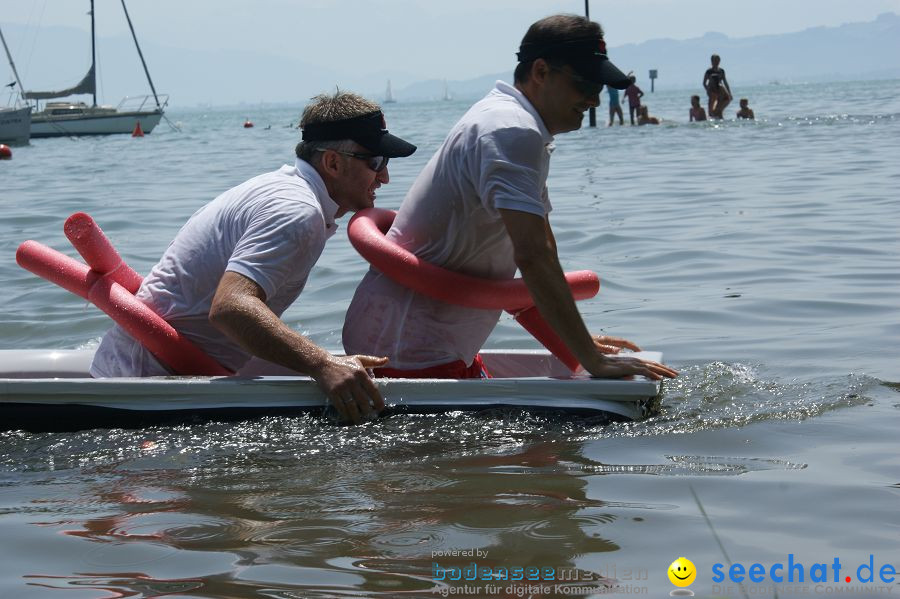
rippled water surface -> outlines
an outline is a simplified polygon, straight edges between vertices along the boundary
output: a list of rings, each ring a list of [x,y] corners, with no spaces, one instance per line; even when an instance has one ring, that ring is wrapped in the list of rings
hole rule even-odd
[[[769,86],[735,91],[750,98],[757,122],[686,123],[690,92],[659,91],[644,98],[662,126],[585,129],[557,137],[549,184],[555,229],[565,269],[596,269],[603,282],[600,296],[580,306],[591,330],[627,337],[658,351],[683,374],[666,385],[659,415],[642,422],[610,425],[589,420],[504,412],[397,417],[356,428],[336,428],[312,416],[138,430],[94,430],[62,434],[0,433],[0,597],[385,597],[484,596],[668,596],[668,564],[683,554],[699,569],[692,590],[699,596],[789,596],[791,592],[769,584],[714,586],[713,564],[786,562],[788,553],[808,565],[840,559],[849,575],[870,558],[900,568],[900,461],[896,431],[900,428],[900,194],[900,81]],[[148,137],[36,140],[0,165],[0,348],[73,348],[94,346],[110,323],[96,308],[16,267],[13,256],[19,242],[32,238],[74,255],[61,230],[64,217],[80,209],[93,215],[136,270],[146,272],[190,214],[225,188],[290,161],[299,107],[169,111],[181,133],[162,125]],[[338,347],[344,309],[365,267],[340,232],[330,241],[304,295],[285,315],[285,321],[326,347]],[[389,105],[389,128],[420,145],[415,156],[390,162],[391,183],[379,192],[379,204],[393,209],[467,102]],[[435,568],[465,568],[474,561],[481,568],[540,567],[577,579],[567,589],[473,582],[438,581]],[[511,320],[503,320],[487,343],[491,347],[533,348],[534,342]],[[854,582],[818,589],[810,583],[806,596],[846,593]]]

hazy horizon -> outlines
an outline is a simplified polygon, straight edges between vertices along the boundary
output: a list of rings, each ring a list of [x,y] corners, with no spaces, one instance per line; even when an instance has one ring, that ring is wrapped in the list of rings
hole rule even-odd
[[[391,79],[395,90],[428,79],[466,80],[513,69],[515,48],[529,24],[541,17],[558,12],[584,13],[584,1],[494,0],[488,4],[462,0],[453,3],[345,0],[262,0],[252,3],[223,0],[213,5],[162,0],[153,3],[130,0],[128,8],[157,89],[182,106],[207,103],[222,105],[265,102],[280,103],[305,99],[311,91],[327,89],[336,84],[368,94],[382,93],[387,79]],[[616,48],[658,39],[689,40],[715,31],[733,39],[801,31],[813,27],[835,27],[847,23],[869,22],[884,12],[900,13],[900,0],[864,0],[850,4],[839,0],[758,1],[752,4],[706,0],[635,0],[629,4],[591,1],[591,18],[603,24],[614,61]],[[1,24],[26,88],[63,88],[80,80],[90,62],[88,1],[37,0],[26,3],[8,3]],[[105,103],[116,103],[124,94],[149,93],[134,49],[119,1],[96,0],[100,86]],[[13,74],[3,59],[0,76],[12,82]]]

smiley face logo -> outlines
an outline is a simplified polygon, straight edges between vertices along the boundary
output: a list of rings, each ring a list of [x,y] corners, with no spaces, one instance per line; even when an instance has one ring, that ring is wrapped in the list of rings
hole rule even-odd
[[[680,557],[669,566],[668,573],[669,578],[673,585],[680,587],[687,587],[695,580],[697,571],[693,563],[684,557]]]

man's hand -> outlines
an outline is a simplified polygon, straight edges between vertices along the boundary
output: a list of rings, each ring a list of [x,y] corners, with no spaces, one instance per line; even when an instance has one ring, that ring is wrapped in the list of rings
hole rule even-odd
[[[581,364],[593,377],[602,378],[620,378],[635,375],[643,376],[652,380],[659,380],[663,378],[674,378],[678,375],[677,371],[659,363],[634,357],[619,356],[613,357],[606,356],[597,353],[598,359],[589,365]]]
[[[361,355],[347,356],[335,356],[331,355],[312,375],[339,414],[342,421],[349,421],[356,425],[365,420],[374,419],[385,406],[383,398],[369,375],[367,369],[381,367],[388,363],[388,358]]]
[[[608,336],[596,335],[592,339],[597,350],[605,354],[615,354],[619,353],[621,349],[628,349],[634,351],[640,351],[640,348],[632,342],[622,338]]]
[[[677,371],[659,363],[627,356],[608,357],[604,356],[592,369],[584,368],[594,376],[601,378],[620,378],[624,376],[641,375],[657,381],[663,377],[673,378],[678,375]],[[592,337],[596,349],[602,354],[617,354],[623,349],[628,349],[634,351],[640,351],[639,347],[632,342],[622,338],[598,335]]]

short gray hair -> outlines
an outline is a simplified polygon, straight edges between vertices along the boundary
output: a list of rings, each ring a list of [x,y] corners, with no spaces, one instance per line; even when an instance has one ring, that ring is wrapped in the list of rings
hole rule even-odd
[[[301,128],[310,123],[330,122],[344,120],[376,112],[381,110],[379,105],[355,93],[337,90],[334,94],[321,94],[312,98],[312,102],[304,109],[300,124]],[[297,157],[315,166],[321,160],[320,156],[323,150],[329,149],[343,151],[352,151],[356,149],[356,143],[351,140],[329,140],[327,141],[302,141],[296,146],[295,151]]]

